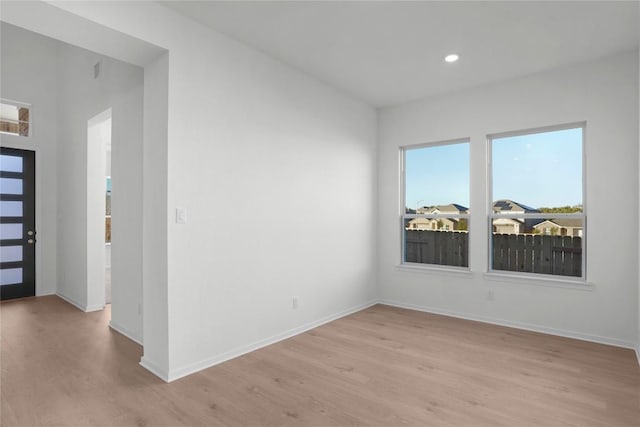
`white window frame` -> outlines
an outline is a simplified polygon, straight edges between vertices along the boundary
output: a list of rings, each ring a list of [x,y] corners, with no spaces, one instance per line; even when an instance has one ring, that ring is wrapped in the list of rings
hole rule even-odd
[[[488,272],[492,274],[510,276],[518,275],[527,278],[558,280],[583,283],[587,283],[587,223],[586,160],[586,131],[587,127],[585,121],[516,131],[488,134],[486,139],[487,143],[487,205],[488,227],[488,238],[487,245],[488,249],[487,260]],[[511,214],[501,213],[497,214],[493,212],[493,169],[492,142],[496,139],[544,133],[578,128],[582,129],[582,213],[537,213]],[[535,273],[493,269],[493,261],[492,257],[493,251],[493,220],[501,218],[512,219],[549,219],[551,218],[581,219],[583,227],[582,240],[582,260],[581,264],[582,270],[580,277],[553,274]]]
[[[458,214],[443,213],[423,214],[406,214],[406,152],[411,150],[458,144],[468,144],[469,148],[469,157],[471,163],[471,142],[470,138],[459,138],[450,140],[412,145],[400,146],[400,168],[401,179],[399,215],[400,233],[401,238],[400,265],[426,269],[451,270],[466,272],[470,272],[470,244],[467,248],[467,267],[459,266],[436,264],[430,264],[406,262],[406,245],[405,220],[410,220],[415,218],[436,219],[444,218],[467,219],[467,232],[470,238],[471,227],[470,214]],[[469,189],[471,192],[471,175],[469,170]],[[468,208],[471,213],[471,207]]]

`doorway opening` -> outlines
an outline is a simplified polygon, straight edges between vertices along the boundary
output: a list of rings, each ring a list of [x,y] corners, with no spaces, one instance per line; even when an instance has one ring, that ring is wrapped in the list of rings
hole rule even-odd
[[[108,129],[108,137],[106,140],[106,162],[105,205],[105,304],[111,304],[111,222],[111,196],[112,192],[111,173],[111,121],[109,118]]]
[[[112,123],[111,116],[112,112],[110,108],[88,120],[87,155],[87,283],[88,301],[103,306],[111,302],[111,157],[111,137]]]

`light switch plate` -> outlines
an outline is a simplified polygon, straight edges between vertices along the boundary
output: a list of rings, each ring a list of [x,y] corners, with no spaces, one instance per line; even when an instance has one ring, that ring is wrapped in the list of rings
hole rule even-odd
[[[176,223],[179,224],[186,224],[187,222],[187,213],[186,208],[183,208],[179,207],[177,208],[176,209]]]

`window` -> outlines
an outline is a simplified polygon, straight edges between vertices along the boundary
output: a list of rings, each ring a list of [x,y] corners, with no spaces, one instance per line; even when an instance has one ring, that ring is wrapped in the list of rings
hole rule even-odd
[[[0,132],[10,134],[22,136],[29,136],[30,126],[30,109],[29,105],[11,101],[3,100],[0,103]]]
[[[491,182],[490,187],[490,270],[538,274],[568,276],[585,278],[585,247],[586,217],[584,201],[584,187],[583,162],[585,125],[581,124],[489,136]]]
[[[465,140],[417,146],[403,147],[402,152],[404,195],[401,218],[402,230],[402,264],[425,264],[460,267],[468,267],[469,179],[469,141]]]

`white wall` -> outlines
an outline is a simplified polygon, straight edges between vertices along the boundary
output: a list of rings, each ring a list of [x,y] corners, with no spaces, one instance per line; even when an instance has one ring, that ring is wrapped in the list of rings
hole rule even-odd
[[[143,72],[140,68],[59,42],[58,47],[58,171],[58,293],[85,310],[100,309],[104,304],[104,285],[87,270],[88,253],[91,262],[91,254],[104,258],[103,237],[100,232],[87,234],[87,224],[103,220],[104,215],[88,217],[87,205],[88,165],[87,127],[89,119],[111,108],[112,115],[112,326],[140,342],[142,335],[142,317],[138,306],[142,303],[142,124],[143,98]],[[100,77],[94,79],[94,63],[102,61]],[[93,241],[95,252],[87,246],[87,241]]]
[[[280,63],[208,30],[184,31],[170,50],[169,101],[168,259],[170,364],[169,379],[184,375],[324,319],[360,307],[374,300],[375,266],[375,111]],[[189,224],[179,226],[173,222],[175,207],[187,208]],[[299,296],[300,308],[292,310],[292,296]]]
[[[106,83],[105,91],[109,94],[109,102],[112,108],[112,148],[111,152],[112,202],[112,263],[111,326],[140,343],[143,341],[142,305],[143,292],[142,285],[142,255],[143,175],[142,171],[143,155],[144,69],[117,61],[109,60],[103,63]]]
[[[198,51],[186,48],[171,66],[169,132],[169,301],[172,375],[177,376],[205,366],[252,345],[322,319],[366,304],[374,299],[375,267],[375,112],[371,108],[347,98],[313,80],[270,59],[212,34]],[[176,226],[172,210],[178,206],[188,208],[189,224]],[[299,296],[300,308],[292,310],[292,296]]]
[[[14,26],[2,22],[1,29],[1,47],[2,61],[0,61],[1,89],[1,97],[32,104],[31,115],[31,135],[27,138],[4,134],[0,134],[0,142],[2,146],[36,151],[36,229],[37,233],[36,256],[36,296],[56,293],[56,202],[57,150],[56,125],[57,95],[56,68],[56,42],[22,30]]]
[[[155,284],[145,278],[145,365],[166,379],[176,378],[368,304],[375,299],[375,252],[376,110],[268,57],[152,3],[87,4],[74,2],[57,3],[61,8],[168,50],[168,112],[166,228],[145,231],[145,273],[150,259],[162,259],[162,249],[147,248],[148,232],[159,233],[160,244],[166,232],[167,252],[166,280],[160,263],[157,267]],[[150,149],[145,138],[145,167],[162,169],[163,153]],[[188,209],[188,223],[180,226],[174,223],[176,206]],[[292,310],[292,296],[299,296],[300,308]],[[158,346],[147,346],[149,335],[157,339]],[[157,192],[164,193],[163,182],[157,182]],[[163,353],[163,339],[168,341],[168,354]],[[168,287],[166,299],[162,294],[165,279]],[[159,295],[153,302],[146,298],[150,294]],[[169,309],[162,313],[165,300]]]
[[[141,363],[153,372],[165,378],[169,363],[168,273],[168,244],[166,231],[168,222],[167,188],[168,146],[167,134],[168,120],[168,53],[159,58],[146,66],[144,70],[144,109],[143,186],[143,299],[144,303],[143,316],[144,354]]]
[[[379,176],[378,275],[380,298],[388,303],[501,323],[631,347],[637,342],[638,280],[638,63],[637,51],[595,62],[540,74],[381,110],[379,118]],[[521,280],[496,281],[482,274],[487,270],[486,166],[486,134],[511,131],[580,121],[587,121],[586,150],[588,222],[587,263],[588,279],[593,286],[586,290]],[[400,210],[398,146],[446,140],[462,137],[471,137],[471,209],[470,274],[447,274],[398,268],[400,257],[399,214]],[[494,290],[495,300],[489,301],[486,296],[489,289]],[[610,227],[612,221],[623,226]]]

